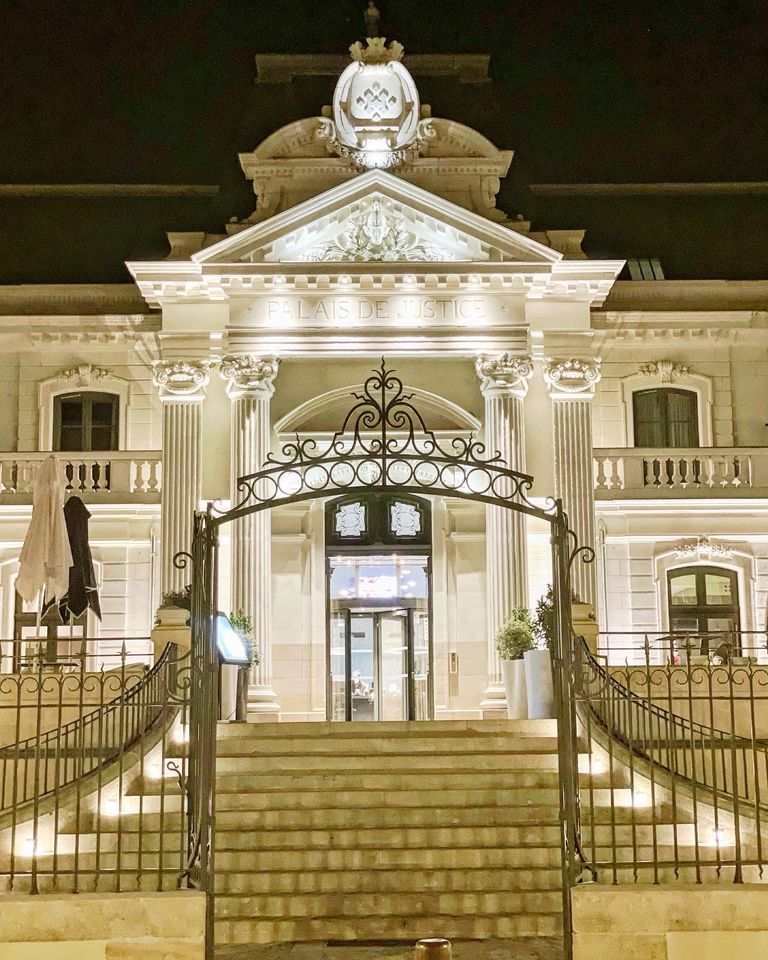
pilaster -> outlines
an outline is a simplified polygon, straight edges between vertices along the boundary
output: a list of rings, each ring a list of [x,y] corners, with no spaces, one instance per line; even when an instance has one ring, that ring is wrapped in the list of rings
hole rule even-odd
[[[486,631],[488,639],[488,686],[481,708],[484,717],[506,716],[506,705],[500,663],[495,647],[495,638],[499,628],[515,607],[528,605],[526,516],[513,510],[489,505],[486,509]],[[524,400],[533,371],[533,365],[530,357],[502,354],[477,358],[476,369],[485,403],[484,425],[486,450],[489,455],[498,453],[506,465],[515,471],[525,472]]]
[[[576,536],[578,545],[595,548],[595,527],[591,403],[601,375],[599,359],[563,358],[545,360],[545,376],[553,406],[554,477],[556,495],[561,498],[571,527]],[[572,588],[581,601],[594,605],[596,598],[596,569],[594,563],[586,564],[577,559],[572,570]]]
[[[157,388],[163,411],[161,519],[161,592],[184,590],[190,571],[176,569],[172,559],[179,551],[190,550],[193,515],[199,504],[202,493],[202,406],[210,375],[210,363],[206,361],[160,360],[153,363],[153,384]]]
[[[231,593],[233,610],[241,609],[252,618],[255,643],[261,654],[261,663],[253,668],[248,709],[260,720],[276,719],[280,709],[272,685],[271,548],[271,522],[269,509],[240,518],[232,523],[232,574]],[[237,488],[238,478],[259,472],[269,454],[271,431],[270,404],[279,362],[277,358],[245,354],[225,357],[221,364],[221,377],[227,381],[227,393],[231,401],[231,493],[234,505],[243,495]]]

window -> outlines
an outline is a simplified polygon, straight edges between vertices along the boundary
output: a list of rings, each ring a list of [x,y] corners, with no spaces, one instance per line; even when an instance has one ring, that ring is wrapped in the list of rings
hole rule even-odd
[[[119,405],[119,397],[113,394],[94,392],[58,394],[54,399],[54,416],[53,449],[60,451],[77,451],[81,452],[113,450],[118,449]]]
[[[690,448],[699,446],[698,408],[696,392],[664,387],[633,392],[632,396],[633,406],[634,446],[644,448]]]
[[[702,566],[680,568],[667,572],[670,628],[672,632],[711,633],[723,633],[740,630],[737,572],[713,566]]]

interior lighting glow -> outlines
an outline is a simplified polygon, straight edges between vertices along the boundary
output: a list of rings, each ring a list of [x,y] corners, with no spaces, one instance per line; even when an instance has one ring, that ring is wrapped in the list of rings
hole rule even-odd
[[[116,817],[120,815],[121,811],[120,800],[116,798],[112,798],[105,801],[102,809],[103,815],[110,817]]]
[[[641,791],[637,791],[632,793],[632,805],[636,808],[649,808],[651,805],[651,798],[649,794]]]
[[[712,845],[717,846],[721,846],[726,844],[726,832],[721,828],[712,828]]]
[[[175,742],[183,744],[185,743],[189,743],[189,725],[182,725],[177,727],[174,734],[174,738]]]
[[[39,842],[36,843],[34,837],[28,837],[23,841],[21,852],[22,856],[29,857],[39,856],[44,853]]]

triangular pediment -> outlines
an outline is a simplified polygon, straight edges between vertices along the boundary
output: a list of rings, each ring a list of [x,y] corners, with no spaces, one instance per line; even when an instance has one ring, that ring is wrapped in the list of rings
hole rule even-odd
[[[561,254],[509,228],[499,225],[393,175],[373,169],[195,254],[192,260],[202,265],[242,263],[445,262],[449,263],[520,262],[551,264],[561,260]]]

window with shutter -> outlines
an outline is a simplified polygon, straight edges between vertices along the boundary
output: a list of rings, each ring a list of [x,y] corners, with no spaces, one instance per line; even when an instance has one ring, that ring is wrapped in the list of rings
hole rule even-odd
[[[633,395],[634,446],[638,447],[659,448],[671,447],[676,448],[695,447],[699,446],[698,411],[696,392],[669,388],[655,388],[647,390],[636,391]]]
[[[54,400],[54,422],[53,449],[58,451],[79,452],[114,450],[118,449],[119,407],[119,397],[113,394],[94,392],[83,392],[57,395]]]

